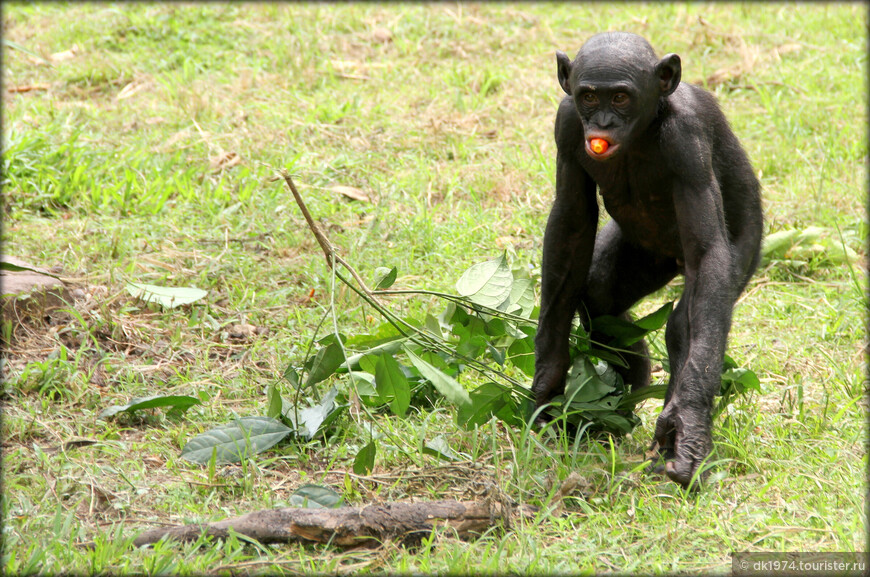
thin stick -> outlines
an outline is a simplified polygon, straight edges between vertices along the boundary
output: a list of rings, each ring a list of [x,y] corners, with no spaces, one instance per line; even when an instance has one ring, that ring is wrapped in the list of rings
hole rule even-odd
[[[285,169],[280,169],[279,173],[287,184],[291,191],[297,204],[302,212],[306,220],[308,225],[318,242],[323,252],[329,267],[333,268],[333,259],[338,262],[348,270],[362,289],[369,297],[374,298],[373,293],[358,274],[355,269],[342,258],[336,252],[328,239],[314,220],[307,208],[290,175]]]

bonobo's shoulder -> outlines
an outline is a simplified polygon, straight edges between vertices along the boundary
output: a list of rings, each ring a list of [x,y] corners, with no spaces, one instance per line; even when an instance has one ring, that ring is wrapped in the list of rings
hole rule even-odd
[[[569,148],[576,148],[584,139],[582,123],[573,100],[570,96],[565,96],[560,103],[557,113],[555,124],[555,138],[558,149],[565,150]]]
[[[668,112],[665,120],[676,124],[684,130],[694,128],[702,129],[711,127],[720,123],[725,119],[723,114],[714,95],[698,86],[681,82],[677,89],[668,99]]]
[[[667,143],[668,156],[685,160],[686,155],[695,158],[698,151],[705,151],[709,154],[716,141],[729,132],[728,123],[718,104],[714,95],[700,87],[682,82],[675,92],[668,97],[664,115],[660,126],[661,142]]]

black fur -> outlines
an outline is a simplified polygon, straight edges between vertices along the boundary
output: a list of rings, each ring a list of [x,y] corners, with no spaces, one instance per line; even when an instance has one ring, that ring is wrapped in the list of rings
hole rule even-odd
[[[711,449],[712,403],[718,389],[733,305],[757,266],[763,228],[760,187],[747,157],[711,93],[681,82],[680,57],[672,53],[659,60],[647,40],[629,33],[607,33],[593,36],[581,49],[572,63],[564,53],[557,53],[558,79],[567,95],[559,106],[555,126],[557,153],[556,196],[544,236],[540,323],[536,341],[536,370],[532,389],[540,406],[563,391],[569,362],[568,338],[574,313],[580,310],[583,320],[603,314],[622,315],[640,298],[664,286],[679,273],[685,276],[685,289],[667,324],[666,337],[671,374],[664,408],[658,420],[655,435],[670,478],[686,486]],[[649,384],[649,360],[634,354],[624,375],[635,388]],[[612,220],[598,232],[597,189]],[[591,137],[607,139],[610,149],[597,156],[587,146]],[[640,342],[634,351],[646,353],[646,346]]]

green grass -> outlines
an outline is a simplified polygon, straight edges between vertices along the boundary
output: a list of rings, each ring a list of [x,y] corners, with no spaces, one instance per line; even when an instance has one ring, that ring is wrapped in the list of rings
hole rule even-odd
[[[192,574],[236,571],[440,573],[728,572],[731,551],[859,551],[865,547],[865,371],[864,367],[867,15],[861,4],[509,4],[297,5],[293,4],[15,4],[3,11],[4,37],[44,57],[77,47],[72,58],[38,66],[27,53],[3,46],[4,88],[46,84],[49,90],[3,94],[3,249],[42,267],[59,267],[82,290],[72,315],[51,326],[20,325],[4,353],[3,448],[4,569],[11,573],[99,572]],[[462,271],[507,249],[514,263],[538,273],[544,224],[554,191],[555,155],[551,124],[562,93],[555,78],[555,49],[573,53],[593,33],[614,28],[641,33],[662,53],[680,53],[684,79],[714,90],[759,174],[764,190],[767,232],[818,225],[862,255],[854,270],[819,256],[803,263],[774,261],[762,266],[735,311],[728,353],[762,379],[762,394],[739,398],[719,417],[714,434],[721,481],[696,496],[684,496],[674,483],[638,473],[661,403],[648,400],[640,412],[644,424],[617,444],[530,436],[495,422],[470,433],[455,426],[449,406],[415,410],[404,420],[381,414],[378,420],[402,446],[381,440],[375,470],[368,478],[344,475],[369,435],[366,415],[351,411],[327,442],[289,443],[216,473],[178,458],[182,446],[197,434],[236,417],[265,414],[265,389],[291,361],[299,362],[330,299],[330,277],[321,253],[292,199],[265,164],[290,169],[310,209],[341,253],[369,280],[378,266],[399,267],[397,286],[449,291]],[[328,547],[259,547],[233,540],[129,550],[130,537],[160,523],[199,522],[285,504],[293,490],[304,483],[328,484],[353,504],[402,499],[475,498],[489,485],[518,501],[541,506],[571,470],[587,481],[566,503],[568,514],[463,543],[444,533],[414,552],[389,544],[379,551],[343,551]],[[162,413],[98,421],[102,408],[154,393],[203,395],[206,401],[177,420]],[[125,281],[205,288],[210,295],[200,304],[166,311],[139,303],[124,291]],[[340,288],[335,295],[338,326],[347,336],[369,331],[377,321],[351,292]],[[419,448],[441,434],[468,460],[447,466]],[[397,311],[439,313],[441,302],[422,298],[393,301]],[[643,314],[680,295],[681,280],[637,306]],[[241,322],[264,329],[249,340],[233,341],[226,330]],[[358,187],[371,203],[350,202],[329,188],[336,185]],[[221,167],[231,152],[242,162]]]

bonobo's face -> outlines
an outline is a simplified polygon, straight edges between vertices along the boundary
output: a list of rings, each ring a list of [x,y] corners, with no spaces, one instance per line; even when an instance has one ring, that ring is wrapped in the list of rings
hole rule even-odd
[[[607,33],[594,36],[582,48],[572,64],[564,53],[557,53],[559,79],[565,92],[572,96],[583,125],[586,142],[586,152],[593,159],[603,161],[618,154],[629,145],[633,138],[643,132],[655,117],[660,98],[673,92],[679,80],[679,58],[672,54],[660,63],[649,44],[642,37],[620,33]],[[676,71],[672,66],[676,58]]]

